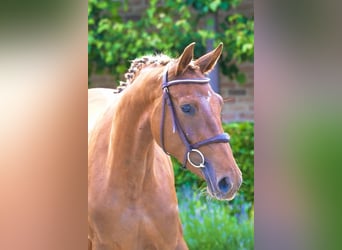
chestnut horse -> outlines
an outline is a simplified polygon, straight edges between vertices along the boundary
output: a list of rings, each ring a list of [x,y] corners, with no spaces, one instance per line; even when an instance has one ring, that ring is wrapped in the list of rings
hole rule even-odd
[[[126,82],[116,89],[89,89],[88,164],[88,217],[89,225],[88,248],[94,250],[125,249],[188,249],[183,237],[174,182],[174,174],[169,155],[174,155],[188,170],[206,179],[208,193],[217,199],[230,200],[234,197],[242,182],[241,172],[236,164],[229,143],[229,136],[223,132],[220,115],[223,103],[222,98],[211,89],[206,74],[212,70],[222,52],[222,44],[212,51],[193,61],[194,42],[186,47],[179,59],[173,59],[163,55],[142,57],[134,60],[126,76]]]

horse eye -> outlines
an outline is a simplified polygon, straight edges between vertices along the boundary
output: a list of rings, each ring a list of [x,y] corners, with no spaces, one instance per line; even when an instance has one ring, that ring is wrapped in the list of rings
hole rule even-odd
[[[195,112],[195,110],[193,106],[189,104],[185,104],[181,106],[182,111],[187,114],[193,115]]]

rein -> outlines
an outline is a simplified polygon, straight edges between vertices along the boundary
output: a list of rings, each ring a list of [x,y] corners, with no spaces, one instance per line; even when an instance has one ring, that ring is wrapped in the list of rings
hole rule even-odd
[[[195,79],[184,79],[168,81],[168,72],[166,69],[163,74],[162,85],[163,94],[162,111],[162,116],[160,129],[161,143],[163,149],[166,154],[171,155],[165,150],[164,139],[164,135],[165,113],[166,108],[165,104],[167,104],[170,110],[171,114],[173,127],[173,131],[178,133],[186,148],[186,153],[185,153],[182,167],[185,169],[187,161],[193,166],[197,168],[205,168],[205,158],[203,154],[199,149],[202,146],[214,143],[228,143],[230,139],[229,135],[226,133],[219,134],[204,140],[191,144],[181,126],[174,107],[169,90],[169,86],[170,87],[174,85],[191,83],[198,84],[208,84],[210,80],[209,78]],[[196,153],[201,158],[201,162],[198,164],[191,160],[191,156]]]

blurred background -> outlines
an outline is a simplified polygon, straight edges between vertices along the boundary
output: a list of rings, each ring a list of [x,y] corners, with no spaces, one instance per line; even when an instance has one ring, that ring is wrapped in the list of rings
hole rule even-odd
[[[135,0],[117,1],[89,0],[88,5],[88,87],[102,87],[115,88],[130,66],[130,60],[149,54],[163,53],[175,58],[179,56],[185,47],[192,42],[196,42],[194,54],[196,58],[217,46],[219,42],[223,42],[224,46],[222,55],[214,71],[210,73],[212,88],[226,100],[222,114],[224,130],[231,135],[231,146],[237,162],[243,174],[244,181],[238,194],[234,200],[229,202],[212,200],[205,192],[205,182],[187,171],[182,170],[179,163],[173,158],[180,211],[185,237],[190,249],[254,249],[254,243],[254,20],[253,1],[247,0],[210,1],[206,0],[170,1],[141,1]]]

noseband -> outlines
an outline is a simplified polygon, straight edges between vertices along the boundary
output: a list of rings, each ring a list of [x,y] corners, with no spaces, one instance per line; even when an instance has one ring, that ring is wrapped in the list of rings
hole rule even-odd
[[[205,168],[205,158],[203,154],[199,149],[202,146],[214,143],[228,143],[230,139],[229,135],[226,133],[219,134],[204,140],[191,144],[188,139],[181,126],[176,114],[175,108],[172,101],[171,96],[169,92],[169,87],[174,85],[191,83],[194,84],[208,84],[210,80],[209,78],[195,79],[184,79],[168,81],[168,72],[169,71],[165,70],[162,81],[163,98],[162,107],[162,116],[160,130],[161,140],[161,144],[163,149],[165,153],[170,154],[165,150],[164,139],[165,110],[166,110],[165,104],[167,104],[169,107],[172,119],[173,131],[178,133],[186,148],[186,152],[184,156],[184,159],[182,167],[186,169],[186,163],[187,161],[193,166],[197,168]],[[201,162],[197,164],[190,159],[195,153],[201,158]]]

